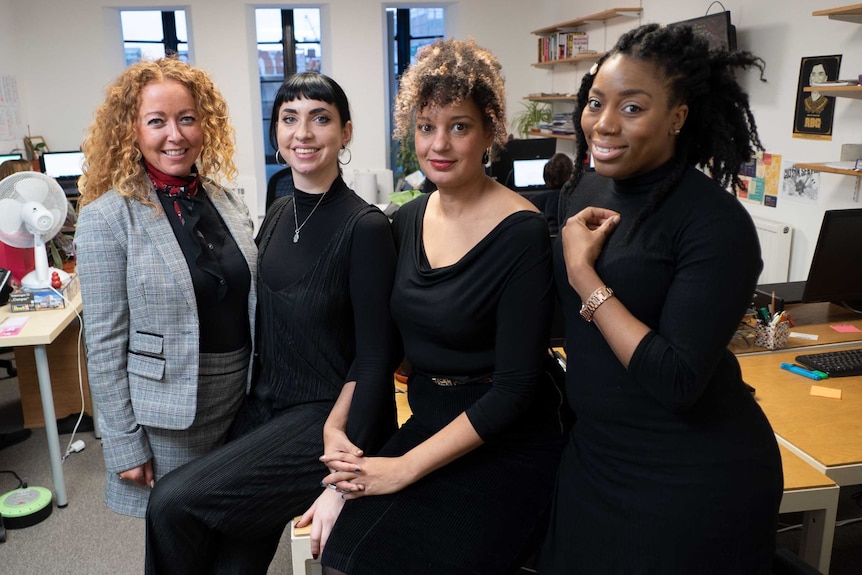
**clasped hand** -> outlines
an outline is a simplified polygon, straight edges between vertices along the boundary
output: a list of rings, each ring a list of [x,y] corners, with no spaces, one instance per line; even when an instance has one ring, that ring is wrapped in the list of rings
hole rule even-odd
[[[619,213],[608,209],[596,207],[587,207],[566,220],[565,224],[561,231],[563,250],[570,284],[578,291],[577,281],[583,271],[587,269],[592,270],[608,238],[620,221]]]
[[[322,479],[324,484],[333,484],[343,491],[343,499],[353,499],[366,495],[377,495],[397,492],[411,483],[411,479],[402,457],[358,457],[348,453],[336,453],[322,456],[320,460],[330,469],[331,473]]]

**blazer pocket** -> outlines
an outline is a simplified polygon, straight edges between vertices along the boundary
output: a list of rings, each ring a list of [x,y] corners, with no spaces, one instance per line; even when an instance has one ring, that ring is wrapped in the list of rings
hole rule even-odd
[[[163,353],[163,346],[164,336],[146,332],[134,331],[130,337],[129,348],[131,352],[137,352],[150,355],[158,355]]]
[[[129,373],[150,379],[162,381],[164,375],[165,367],[165,360],[161,358],[157,358],[139,354],[130,351],[128,355],[127,370]]]

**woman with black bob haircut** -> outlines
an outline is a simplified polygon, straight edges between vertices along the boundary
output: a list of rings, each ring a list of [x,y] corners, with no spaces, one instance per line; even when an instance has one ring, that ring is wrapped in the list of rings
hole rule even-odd
[[[748,305],[762,266],[757,235],[749,214],[725,187],[740,188],[739,167],[762,148],[747,96],[734,76],[734,69],[764,68],[762,60],[747,52],[710,51],[706,40],[687,26],[647,24],[625,34],[582,80],[575,116],[578,148],[574,175],[563,191],[561,240],[554,248],[555,277],[565,316],[568,366],[567,395],[578,416],[560,465],[551,525],[539,565],[541,574],[593,573],[694,574],[770,574],[782,483],[780,456],[772,429],[742,378],[737,360],[727,347]],[[584,159],[591,153],[596,174],[584,173]]]
[[[395,266],[395,249],[388,218],[361,199],[341,179],[340,158],[352,135],[349,105],[342,88],[328,76],[306,72],[288,78],[276,94],[270,136],[279,153],[292,168],[294,195],[278,199],[267,213],[259,233],[257,360],[252,388],[235,421],[227,445],[212,454],[173,472],[155,486],[147,513],[146,573],[223,573],[266,574],[287,521],[306,511],[306,523],[314,519],[314,537],[324,542],[344,502],[339,491],[323,488],[320,479],[329,471],[319,459],[324,453],[374,453],[395,429],[393,327],[388,309]]]

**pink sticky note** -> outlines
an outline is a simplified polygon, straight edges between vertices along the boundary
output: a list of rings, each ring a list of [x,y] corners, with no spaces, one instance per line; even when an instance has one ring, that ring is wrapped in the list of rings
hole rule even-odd
[[[843,333],[855,333],[862,332],[860,329],[852,325],[846,324],[840,324],[836,325],[830,325],[830,328],[838,332]]]

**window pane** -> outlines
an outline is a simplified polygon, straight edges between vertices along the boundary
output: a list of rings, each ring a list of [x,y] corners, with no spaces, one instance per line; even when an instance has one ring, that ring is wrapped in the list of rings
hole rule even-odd
[[[157,41],[161,42],[163,39],[163,31],[160,11],[121,11],[122,32],[124,40],[145,41]]]
[[[186,19],[185,10],[176,10],[174,13],[175,17],[177,38],[179,42],[184,43],[188,42]],[[182,55],[182,48],[180,51]],[[186,50],[187,53],[187,47]]]
[[[296,56],[297,72],[313,71],[316,72],[321,72],[320,49],[320,44],[311,44],[305,43],[296,45]]]
[[[263,79],[269,79],[274,76],[279,77],[284,77],[283,44],[278,44],[258,44],[258,54],[259,76]]]
[[[188,63],[189,61],[188,48],[188,44],[180,43],[182,44],[178,44],[178,56],[181,61]]]
[[[255,12],[257,41],[260,43],[275,42],[281,43],[283,34],[281,23],[281,10],[277,9],[256,9]]]
[[[127,65],[143,60],[154,60],[165,56],[165,46],[160,43],[148,43],[124,42],[126,62]]]
[[[412,37],[435,36],[442,36],[444,33],[444,9],[440,8],[415,8],[410,10],[410,33]]]
[[[294,9],[293,13],[294,26],[295,30],[294,35],[297,43],[303,42],[320,43],[320,9]]]

